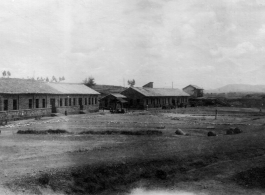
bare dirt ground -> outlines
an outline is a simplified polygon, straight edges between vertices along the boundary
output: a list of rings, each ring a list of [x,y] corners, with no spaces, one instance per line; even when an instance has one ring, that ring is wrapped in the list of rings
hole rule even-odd
[[[95,114],[62,116],[58,117],[45,117],[40,120],[27,120],[10,122],[7,126],[1,127],[0,144],[0,177],[1,185],[0,194],[102,194],[129,194],[131,189],[139,187],[149,189],[183,190],[189,192],[211,194],[265,194],[265,188],[265,155],[265,115],[257,109],[223,108],[218,108],[218,116],[215,121],[215,108],[185,108],[173,110],[147,111],[137,111],[124,114],[95,113]],[[89,171],[95,171],[90,167],[104,167],[112,173],[101,177],[110,177],[110,175],[116,174],[115,170],[123,170],[118,177],[125,176],[121,179],[126,183],[119,183],[119,187],[113,188],[114,183],[121,180],[115,179],[103,188],[95,187],[94,191],[88,191],[92,186],[81,187],[89,184],[88,178],[80,183],[81,173],[69,178],[68,172],[90,166]],[[124,131],[155,130],[162,131],[163,135],[138,136],[130,135],[79,135],[83,131]],[[37,130],[58,129],[67,130],[71,134],[53,135],[35,135],[17,134],[17,130],[26,130],[29,129]],[[236,135],[224,135],[229,127],[238,127],[244,132]],[[42,186],[38,179],[45,173],[52,175],[49,183]],[[185,132],[191,136],[179,136],[174,134],[178,127]],[[207,131],[211,131],[219,135],[215,137],[207,137]],[[70,180],[69,187],[67,182],[54,185],[60,181],[64,181],[64,177]],[[81,189],[77,191],[75,184]],[[56,182],[51,183],[55,177]],[[108,181],[99,181],[103,183]]]

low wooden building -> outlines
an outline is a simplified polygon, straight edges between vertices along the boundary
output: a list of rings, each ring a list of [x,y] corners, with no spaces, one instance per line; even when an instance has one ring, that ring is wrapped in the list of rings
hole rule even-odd
[[[52,113],[66,113],[94,112],[99,110],[99,106],[98,99],[99,93],[88,87],[82,84],[51,83],[44,82],[31,80],[22,79],[6,78],[2,78],[0,81],[0,120],[9,120],[29,117],[50,115]]]
[[[184,92],[188,93],[191,97],[195,98],[199,97],[203,97],[204,93],[203,95],[203,91],[204,89],[195,85],[189,85],[184,88],[183,89]]]
[[[106,96],[100,100],[100,103],[104,109],[110,109],[114,110],[126,108],[127,107],[127,103],[126,98],[124,95],[117,93],[114,93],[110,94]]]
[[[127,97],[128,105],[131,108],[135,108],[142,109],[149,108],[170,107],[176,107],[181,105],[185,105],[189,102],[188,101],[189,94],[186,93],[181,90],[174,88],[151,88],[153,87],[153,83],[149,83],[143,87],[131,87],[121,92],[121,94]]]

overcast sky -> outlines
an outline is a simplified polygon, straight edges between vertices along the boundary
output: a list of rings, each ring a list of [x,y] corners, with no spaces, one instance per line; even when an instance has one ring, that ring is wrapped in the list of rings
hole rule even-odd
[[[132,79],[136,79],[136,86],[141,86],[152,80],[155,87],[171,87],[172,81],[175,87],[182,88],[189,84],[195,84],[207,89],[219,87],[228,84],[265,84],[265,0],[259,0],[107,0],[0,0],[0,56],[1,70],[10,70],[12,77],[25,78],[29,77],[65,76],[67,82],[81,82],[86,77],[93,76],[98,84],[122,85],[124,80]]]

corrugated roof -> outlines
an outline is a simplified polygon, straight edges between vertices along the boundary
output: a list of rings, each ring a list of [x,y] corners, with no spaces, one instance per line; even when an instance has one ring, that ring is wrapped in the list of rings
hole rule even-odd
[[[23,79],[11,78],[0,78],[0,93],[9,94],[99,94],[99,93],[88,87],[82,84],[77,84],[55,83],[48,83],[39,81]]]
[[[117,98],[125,98],[127,97],[119,93],[110,93],[112,94],[108,94],[111,95]]]
[[[169,96],[190,96],[190,95],[186,93],[181,90],[174,88],[173,89],[169,88],[146,88],[134,87],[130,87],[133,89],[137,91],[145,96],[150,97],[162,97]]]
[[[45,83],[54,89],[64,94],[98,94],[96,95],[101,94],[96,91],[88,87],[83,84],[75,84],[69,83],[71,84],[63,83]]]

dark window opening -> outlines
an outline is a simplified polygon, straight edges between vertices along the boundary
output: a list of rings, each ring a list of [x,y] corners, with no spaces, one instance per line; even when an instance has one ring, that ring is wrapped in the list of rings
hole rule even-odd
[[[80,102],[78,102],[80,106],[81,104],[82,106],[82,97],[81,99],[80,97],[78,101]]]
[[[91,100],[93,106],[94,104],[94,98],[92,96]]]
[[[73,105],[72,104],[72,100],[73,99],[69,98],[69,106]]]
[[[89,105],[91,105],[91,97],[89,97]]]
[[[33,99],[29,99],[29,109],[32,109],[32,102],[33,104],[32,100]]]
[[[13,110],[17,110],[17,100],[15,99],[13,99]]]
[[[36,99],[35,102],[36,105],[35,108],[39,108],[39,99]]]
[[[73,104],[75,107],[76,103],[76,98],[73,98]]]
[[[87,98],[85,98],[85,105],[87,105]]]
[[[8,109],[8,100],[4,100],[4,110],[7,111]]]
[[[60,99],[60,107],[64,106],[63,105],[63,101],[61,97]]]
[[[46,103],[45,99],[42,99],[42,107],[45,108],[46,107]]]
[[[68,106],[68,98],[65,98],[65,106]]]
[[[137,99],[137,103],[139,106],[140,102],[140,99]]]

